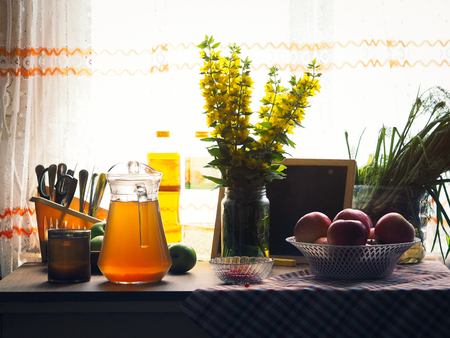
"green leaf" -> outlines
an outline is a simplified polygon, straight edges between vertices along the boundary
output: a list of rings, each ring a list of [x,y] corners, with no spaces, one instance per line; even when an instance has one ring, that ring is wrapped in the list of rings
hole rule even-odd
[[[220,151],[221,149],[222,154],[226,154],[228,157],[229,151],[228,144],[230,143],[225,141],[223,142],[218,144]]]
[[[278,134],[276,139],[281,143],[287,145],[289,145],[290,140],[289,139],[286,134],[282,133]]]
[[[265,175],[265,180],[268,182],[270,182],[275,179],[284,179],[284,176],[278,173],[270,172]]]
[[[271,167],[271,169],[277,171],[281,172],[285,170],[287,167],[285,165],[279,164],[273,164]]]
[[[292,120],[296,127],[302,127],[303,129],[303,126],[300,121],[299,121],[295,119]]]
[[[209,137],[207,138],[203,138],[199,139],[202,141],[209,142],[215,142],[216,140],[216,138]]]
[[[214,182],[214,183],[224,186],[226,186],[226,180],[210,176],[204,175],[203,176],[203,177]]]
[[[272,126],[273,125],[269,122],[261,122],[260,125],[267,129],[270,129]]]
[[[222,152],[219,148],[216,147],[208,149],[209,154],[214,157],[220,157],[222,156]]]
[[[229,166],[229,161],[225,159],[215,159],[211,161],[208,164],[211,166],[217,167],[222,166]]]
[[[281,162],[286,158],[283,155],[277,152],[278,153],[273,153],[272,156],[273,161],[277,162]]]

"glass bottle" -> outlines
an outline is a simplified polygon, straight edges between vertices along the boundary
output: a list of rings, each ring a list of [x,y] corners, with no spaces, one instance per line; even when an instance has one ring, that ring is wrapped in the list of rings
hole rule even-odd
[[[202,176],[205,175],[220,178],[220,173],[217,169],[211,168],[204,168],[212,159],[207,150],[207,143],[201,141],[201,139],[209,137],[209,133],[202,131],[195,131],[195,140],[190,148],[186,153],[185,162],[185,189],[213,189],[216,184]]]
[[[196,131],[188,145],[184,153],[185,173],[185,184],[181,194],[180,211],[180,217],[182,225],[182,234],[183,242],[193,247],[197,254],[198,259],[205,261],[210,259],[218,200],[218,195],[219,189],[212,189],[217,185],[202,175],[206,175],[220,178],[220,173],[218,169],[205,167],[213,158],[207,151],[208,144],[200,139],[209,137],[209,132],[203,131]]]
[[[156,143],[156,147],[153,152],[148,153],[148,165],[158,171],[163,173],[158,196],[163,224],[166,237],[168,243],[172,243],[181,242],[182,238],[182,227],[180,223],[179,206],[181,183],[180,158],[180,154],[175,149],[175,145],[171,140],[169,131],[156,131],[157,138]]]

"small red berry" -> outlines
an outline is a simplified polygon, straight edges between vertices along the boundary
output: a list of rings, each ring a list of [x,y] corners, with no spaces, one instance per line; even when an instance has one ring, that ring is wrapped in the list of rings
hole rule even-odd
[[[245,283],[244,286],[247,288],[250,286],[249,283]]]

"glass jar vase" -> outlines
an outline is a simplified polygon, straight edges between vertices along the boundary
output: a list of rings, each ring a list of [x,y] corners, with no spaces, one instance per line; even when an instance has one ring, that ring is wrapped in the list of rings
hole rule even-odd
[[[425,257],[426,253],[423,242],[426,237],[427,224],[432,215],[432,209],[429,195],[424,188],[400,188],[385,186],[374,186],[356,185],[354,189],[353,204],[353,208],[359,209],[365,212],[371,218],[374,227],[381,217],[386,214],[392,212],[396,212],[402,215],[409,222],[415,227],[415,236],[421,239],[421,242],[416,244],[404,253],[400,258],[398,264],[418,263]]]
[[[228,188],[222,201],[222,217],[221,240],[221,252],[223,257],[232,256],[267,257],[269,254],[269,219],[270,203],[266,195],[266,187],[247,187],[245,188]]]

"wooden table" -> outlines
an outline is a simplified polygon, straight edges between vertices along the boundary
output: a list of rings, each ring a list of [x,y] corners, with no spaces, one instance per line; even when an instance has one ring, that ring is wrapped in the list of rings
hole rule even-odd
[[[159,284],[123,285],[109,282],[103,275],[93,275],[90,282],[82,283],[48,283],[47,278],[47,265],[40,263],[27,263],[18,268],[0,282],[0,338],[41,337],[77,337],[122,337],[133,338],[142,335],[148,337],[208,337],[205,333],[185,315],[179,311],[179,306],[195,289],[221,285],[222,283],[214,274],[208,262],[198,262],[194,269],[183,275],[167,274]],[[309,265],[298,265],[294,267],[274,266],[269,277],[307,268]]]

